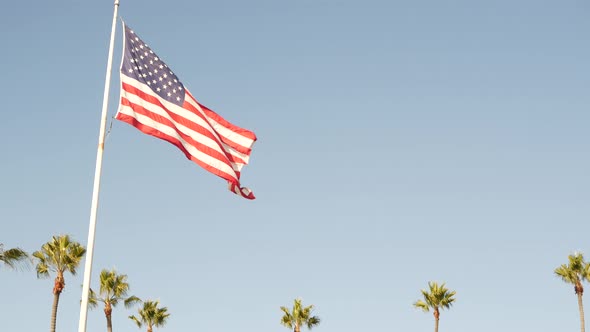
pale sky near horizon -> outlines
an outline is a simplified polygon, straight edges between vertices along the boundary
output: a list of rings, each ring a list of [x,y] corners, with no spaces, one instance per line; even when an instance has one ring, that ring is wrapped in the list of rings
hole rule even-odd
[[[316,332],[400,331],[433,331],[433,317],[412,307],[429,281],[441,281],[458,293],[455,306],[441,315],[440,332],[579,331],[579,316],[573,288],[552,275],[574,250],[585,252],[590,261],[590,131],[590,42],[590,5],[584,0],[412,1],[345,0],[251,1],[122,0],[119,14],[175,72],[194,97],[233,123],[254,131],[258,137],[248,166],[243,169],[242,181],[258,198],[250,202],[228,192],[225,181],[193,165],[174,146],[146,135],[121,122],[114,122],[106,144],[92,280],[94,288],[102,268],[113,268],[128,275],[133,294],[144,299],[158,299],[172,313],[168,325],[155,331],[282,332],[280,306],[290,306],[296,296],[313,305],[322,321]],[[0,12],[2,122],[0,126],[2,161],[0,176],[0,243],[34,252],[53,235],[68,234],[86,245],[98,131],[113,6],[111,1],[7,2]],[[0,265],[3,331],[41,331],[49,328],[53,280],[37,280],[33,269],[13,272]],[[67,275],[58,313],[57,331],[77,331],[83,264],[76,276]],[[117,110],[122,31],[118,23],[108,123]],[[136,311],[118,307],[113,312],[114,331],[138,331],[127,317]],[[105,331],[106,325],[102,308],[89,312],[88,332]]]

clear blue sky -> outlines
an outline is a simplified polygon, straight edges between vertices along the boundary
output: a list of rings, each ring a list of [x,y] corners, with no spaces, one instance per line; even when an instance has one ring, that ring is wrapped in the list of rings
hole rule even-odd
[[[317,307],[322,332],[395,331],[432,331],[434,318],[411,307],[429,281],[444,281],[458,293],[455,307],[441,315],[440,332],[578,331],[579,323],[574,288],[553,277],[553,270],[577,249],[590,255],[590,93],[590,5],[583,0],[413,1],[330,1],[326,0],[262,1],[121,0],[120,16],[161,56],[200,101],[234,123],[255,131],[259,139],[241,179],[258,197],[250,202],[228,192],[224,181],[191,164],[174,146],[143,134],[125,123],[115,122],[107,140],[93,270],[93,288],[101,269],[113,267],[129,276],[133,294],[145,299],[159,299],[173,314],[163,331],[252,332],[288,331],[279,324],[281,305],[290,305],[296,296]],[[34,252],[53,235],[68,234],[86,244],[112,6],[112,1],[66,1],[7,1],[0,12],[2,119],[0,125],[2,158],[0,199],[1,243]],[[0,268],[2,331],[42,331],[49,328],[52,280],[37,280],[33,270],[16,272]],[[75,278],[67,274],[58,314],[58,331],[77,331],[83,266]],[[118,25],[109,116],[115,115],[119,93],[118,69],[121,51],[121,31]],[[120,307],[113,312],[114,331],[137,331],[127,316],[134,312]],[[88,332],[105,331],[106,323],[101,309],[89,312]]]

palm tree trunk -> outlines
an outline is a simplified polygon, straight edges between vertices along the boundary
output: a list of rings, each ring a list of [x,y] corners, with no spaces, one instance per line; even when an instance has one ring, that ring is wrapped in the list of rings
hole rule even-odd
[[[578,303],[580,316],[581,330],[581,332],[585,332],[585,323],[583,305],[582,298],[582,294],[580,291],[577,295],[578,299]]]
[[[435,318],[435,332],[438,332],[439,325],[439,321],[440,313],[438,308],[435,308],[433,313]]]
[[[63,276],[63,272],[58,271],[57,276],[54,281],[54,286],[53,290],[54,298],[52,309],[50,328],[50,332],[55,332],[56,328],[56,324],[57,310],[59,302],[59,297],[65,286],[65,284]]]
[[[112,312],[112,307],[110,302],[108,301],[106,301],[104,311],[107,322],[107,330],[108,332],[112,332],[112,322],[111,318]]]
[[[59,301],[60,293],[55,293],[54,296],[53,304],[52,308],[51,319],[50,328],[50,332],[55,332],[56,330],[56,324],[57,310]]]
[[[112,323],[111,316],[109,315],[106,316],[107,324],[107,330],[108,332],[112,332]]]

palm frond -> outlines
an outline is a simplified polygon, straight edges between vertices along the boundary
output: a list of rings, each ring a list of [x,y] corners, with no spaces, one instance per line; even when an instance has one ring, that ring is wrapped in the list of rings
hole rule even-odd
[[[49,277],[50,267],[47,261],[47,257],[41,251],[37,251],[33,253],[33,257],[37,259],[38,260],[38,264],[36,265],[36,269],[37,277],[40,278],[44,278]]]
[[[312,329],[315,326],[320,324],[321,320],[320,318],[316,316],[312,316],[311,318],[310,316],[306,323],[308,329]]]
[[[135,322],[138,327],[141,328],[142,326],[142,321],[133,315],[129,316],[128,318]]]
[[[590,263],[586,263],[582,271],[581,275],[581,279],[586,281],[590,281]]]
[[[421,300],[418,300],[413,304],[415,307],[420,309],[424,311],[425,312],[429,312],[429,310],[430,306],[428,304]]]
[[[4,250],[3,244],[0,244],[0,262],[9,267],[14,269],[19,266],[26,266],[28,262],[28,254],[23,250],[19,248],[13,248]]]
[[[284,314],[281,319],[281,324],[291,329],[293,328],[292,321],[293,323],[293,318],[288,308],[281,306],[280,308],[284,313]]]
[[[88,304],[89,308],[93,309],[97,307],[98,305],[98,300],[95,292],[91,289],[89,289]]]
[[[142,302],[143,301],[139,298],[135,296],[130,296],[124,300],[124,306],[127,308],[129,308],[138,303]]]

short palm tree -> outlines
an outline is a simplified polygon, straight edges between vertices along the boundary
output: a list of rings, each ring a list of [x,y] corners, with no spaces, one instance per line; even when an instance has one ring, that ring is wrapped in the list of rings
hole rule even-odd
[[[312,328],[320,323],[320,318],[317,316],[311,316],[314,306],[312,305],[305,307],[302,306],[302,300],[298,298],[294,300],[294,304],[291,311],[287,307],[281,306],[280,309],[285,313],[281,319],[281,324],[288,328],[293,329],[294,332],[300,332],[302,326],[307,326],[308,329],[312,329]]]
[[[73,241],[68,235],[63,235],[59,236],[53,236],[51,240],[43,245],[40,250],[33,253],[33,258],[37,260],[36,270],[38,278],[43,277],[49,277],[51,271],[56,274],[53,290],[54,298],[52,308],[50,328],[50,332],[55,332],[57,311],[60,295],[65,287],[64,273],[67,271],[74,275],[78,266],[86,251],[84,247],[77,242]]]
[[[128,317],[136,323],[140,329],[143,325],[147,326],[147,332],[153,332],[153,327],[160,327],[164,326],[167,320],[170,315],[166,307],[159,307],[159,301],[154,301],[148,300],[143,302],[142,308],[138,309],[138,313],[139,317],[133,315]]]
[[[26,252],[19,248],[4,249],[4,245],[0,243],[0,262],[7,266],[11,268],[16,268],[18,264],[22,263],[26,264],[28,256]]]
[[[112,323],[111,316],[113,307],[116,307],[121,301],[128,308],[141,300],[134,295],[128,296],[128,293],[130,288],[127,279],[127,275],[121,274],[117,274],[114,269],[110,271],[105,269],[103,269],[100,274],[100,288],[98,297],[94,291],[90,290],[89,299],[89,306],[95,308],[98,304],[100,302],[104,303],[104,311],[107,322],[107,331],[112,332]]]
[[[448,290],[445,286],[445,282],[440,285],[436,282],[429,282],[429,290],[421,290],[423,296],[423,300],[419,300],[414,303],[414,306],[421,309],[425,312],[429,312],[431,308],[434,314],[435,322],[435,332],[438,332],[440,313],[440,309],[449,309],[455,300],[454,296],[457,292]]]
[[[582,298],[584,290],[582,282],[586,280],[590,280],[590,264],[584,261],[583,253],[575,253],[568,256],[568,264],[563,264],[554,270],[554,273],[565,282],[574,285],[575,294],[577,295],[579,311],[580,316],[581,332],[585,332],[585,325],[583,305]]]

